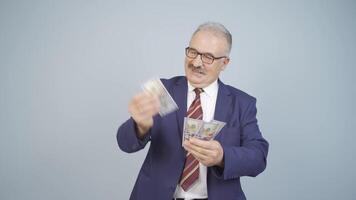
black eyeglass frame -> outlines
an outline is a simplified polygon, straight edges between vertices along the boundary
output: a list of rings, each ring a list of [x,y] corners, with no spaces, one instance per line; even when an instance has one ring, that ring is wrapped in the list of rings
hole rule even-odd
[[[186,47],[185,49],[185,53],[188,58],[195,59],[199,54],[201,57],[201,59],[203,63],[208,64],[212,64],[215,60],[225,58],[229,58],[226,56],[216,57],[209,53],[201,53],[195,49],[190,47]],[[193,50],[197,52],[195,53],[197,53],[195,57],[192,57],[188,56],[188,52],[189,50]],[[212,57],[213,58],[211,62],[209,63],[210,62],[205,62],[204,63],[203,58],[204,54],[206,58],[207,56],[205,55],[208,55],[208,57]]]

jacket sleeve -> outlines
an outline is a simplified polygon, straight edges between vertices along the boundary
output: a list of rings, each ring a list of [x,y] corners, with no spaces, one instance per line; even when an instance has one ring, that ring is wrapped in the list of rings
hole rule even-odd
[[[269,144],[262,136],[257,124],[256,113],[257,113],[256,104],[256,100],[254,99],[248,105],[246,110],[243,114],[241,120],[241,146],[226,146],[222,145],[224,152],[224,168],[218,167],[216,166],[212,167],[213,174],[218,178],[226,180],[238,178],[242,176],[252,176],[254,177],[261,173],[266,167],[266,161],[268,150]]]
[[[124,123],[119,127],[117,134],[117,141],[120,149],[125,152],[130,153],[138,151],[144,148],[150,139],[151,132],[151,128],[149,131],[145,136],[144,138],[140,139],[137,136],[136,124],[132,118],[130,118]]]

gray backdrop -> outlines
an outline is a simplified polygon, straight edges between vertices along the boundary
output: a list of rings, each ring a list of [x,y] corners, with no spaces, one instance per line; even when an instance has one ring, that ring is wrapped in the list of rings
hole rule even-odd
[[[264,1],[115,1],[29,1],[1,0],[0,5],[0,110],[0,200],[45,199],[57,200],[70,199],[128,199],[139,169],[148,149],[134,154],[123,153],[117,147],[115,135],[119,124],[128,118],[127,105],[131,96],[140,90],[140,84],[151,77],[169,77],[183,74],[184,49],[188,44],[191,34],[200,23],[211,20],[223,23],[233,33],[233,46],[230,65],[221,77],[224,82],[244,90],[258,99],[258,116],[260,127],[265,137],[270,143],[267,171],[256,178],[242,177],[243,187],[249,199],[281,200],[320,199],[326,200],[343,199],[354,199],[356,194],[354,183],[356,177],[355,144],[355,95],[356,1],[324,1],[320,0],[288,1],[276,0]]]

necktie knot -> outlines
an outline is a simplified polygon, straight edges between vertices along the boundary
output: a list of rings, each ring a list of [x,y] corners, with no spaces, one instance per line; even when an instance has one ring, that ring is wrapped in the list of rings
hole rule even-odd
[[[196,95],[196,96],[201,95],[199,94],[203,92],[203,89],[201,88],[195,88],[194,91]]]

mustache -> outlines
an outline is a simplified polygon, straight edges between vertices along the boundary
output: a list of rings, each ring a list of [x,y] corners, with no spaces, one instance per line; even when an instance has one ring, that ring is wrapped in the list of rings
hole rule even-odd
[[[193,64],[189,64],[188,67],[192,69],[200,69],[198,70],[202,69],[202,66],[194,66]]]
[[[195,72],[202,73],[200,74],[205,74],[205,70],[201,67],[203,66],[194,66],[193,64],[189,64],[188,67],[190,69]]]

